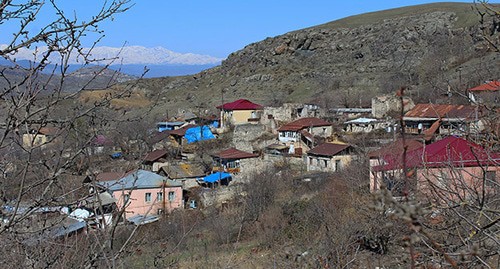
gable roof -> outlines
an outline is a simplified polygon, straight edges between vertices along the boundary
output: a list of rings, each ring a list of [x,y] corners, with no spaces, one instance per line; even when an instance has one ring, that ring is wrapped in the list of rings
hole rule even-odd
[[[159,150],[155,150],[149,153],[144,157],[144,161],[151,162],[157,161],[159,159],[167,155],[168,151],[164,149],[157,149]]]
[[[312,117],[308,117],[304,118],[301,118],[284,125],[279,128],[278,131],[296,131],[309,127],[313,127],[330,126],[333,124],[331,123],[326,121],[318,118]]]
[[[352,146],[345,144],[324,143],[310,150],[307,154],[331,157],[337,154],[350,147]]]
[[[469,91],[477,92],[486,91],[496,91],[500,90],[500,81],[490,81],[486,83],[469,89]]]
[[[201,177],[205,175],[204,169],[201,165],[186,163],[176,163],[178,164],[174,164],[163,166],[160,169],[164,171],[167,174],[169,178],[174,179],[190,178],[197,177]]]
[[[140,189],[157,188],[161,188],[164,183],[166,187],[182,187],[182,184],[166,178],[159,175],[155,173],[144,170],[137,170],[120,179],[101,182],[98,182],[99,185],[106,188],[111,191],[124,190]]]
[[[218,106],[217,107],[218,109],[231,110],[260,110],[264,107],[260,105],[252,102],[246,99],[240,99],[235,101]]]
[[[383,158],[381,157],[393,156],[393,158],[401,158],[404,151],[403,142],[402,138],[399,138],[393,142],[383,145],[377,150],[372,151],[367,154],[370,159]],[[421,141],[414,139],[409,139],[405,139],[406,153],[416,149],[420,148],[424,145]]]
[[[222,159],[239,159],[254,158],[259,156],[256,154],[250,153],[236,149],[237,148],[230,148],[213,155],[215,157]]]
[[[436,120],[442,118],[464,118],[462,119],[471,118],[475,115],[475,106],[465,105],[455,105],[433,104],[418,104],[404,115],[404,119],[408,120],[410,118],[427,118]]]
[[[460,166],[469,167],[491,165],[497,166],[500,165],[500,154],[489,152],[479,145],[461,138],[453,136],[450,136],[443,139],[423,147],[407,152],[406,161],[406,167],[410,168],[427,167],[425,168],[446,167],[462,167]],[[402,160],[401,156],[395,157],[391,156],[387,156],[383,158],[388,164],[374,167],[374,171],[382,171],[393,170],[402,168]]]
[[[194,127],[198,126],[193,124],[188,124],[178,129],[169,131],[170,136],[171,135],[184,136],[187,130],[193,127]]]

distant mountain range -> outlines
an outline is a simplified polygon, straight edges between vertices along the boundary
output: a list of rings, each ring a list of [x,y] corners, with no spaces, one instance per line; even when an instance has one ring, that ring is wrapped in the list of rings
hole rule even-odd
[[[160,47],[148,48],[140,46],[128,46],[123,48],[105,47],[97,47],[92,50],[90,56],[93,59],[106,59],[98,61],[95,65],[104,65],[109,64],[111,69],[118,70],[122,73],[134,76],[140,76],[144,73],[145,67],[149,70],[144,77],[154,77],[177,76],[195,74],[212,67],[219,65],[223,59],[207,55],[203,55],[191,53],[179,53]],[[35,61],[34,56],[35,50],[25,49],[20,49],[14,57],[19,65],[26,67],[30,65],[30,61]],[[69,72],[74,71],[84,66],[82,58],[75,55],[69,61],[70,65]],[[45,73],[49,73],[54,70],[59,71],[50,65],[45,69]],[[11,63],[3,59],[0,59],[0,65],[11,65]],[[57,53],[51,59],[53,63],[57,63]],[[43,52],[47,48],[39,47],[37,51]],[[0,45],[1,49],[7,45]]]

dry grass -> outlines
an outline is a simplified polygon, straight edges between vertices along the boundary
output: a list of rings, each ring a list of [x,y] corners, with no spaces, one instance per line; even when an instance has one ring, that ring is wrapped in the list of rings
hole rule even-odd
[[[132,108],[143,108],[149,106],[152,102],[140,92],[123,93],[121,90],[113,88],[113,89],[98,90],[84,91],[80,93],[79,97],[79,101],[86,104],[109,100],[111,108],[117,109]]]

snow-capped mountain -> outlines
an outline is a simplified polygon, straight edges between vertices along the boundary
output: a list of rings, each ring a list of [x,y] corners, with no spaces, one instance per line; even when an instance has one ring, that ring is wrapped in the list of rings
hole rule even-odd
[[[207,55],[203,55],[191,53],[180,53],[172,51],[162,47],[147,48],[142,46],[128,46],[119,48],[102,46],[93,48],[89,53],[90,48],[82,50],[89,55],[89,59],[98,60],[100,64],[133,64],[156,65],[174,64],[179,65],[215,65],[220,63],[223,59]],[[47,47],[39,47],[35,49],[21,49],[12,57],[18,60],[24,60],[37,61],[42,53],[47,50]],[[73,52],[69,64],[80,64],[84,63],[83,57]],[[60,61],[55,53],[50,61],[55,64]],[[7,45],[0,45],[0,48],[5,48]]]

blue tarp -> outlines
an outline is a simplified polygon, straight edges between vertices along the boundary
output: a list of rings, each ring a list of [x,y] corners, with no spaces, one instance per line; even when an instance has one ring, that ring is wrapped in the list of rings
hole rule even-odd
[[[215,139],[215,137],[208,126],[204,126],[200,127],[201,126],[198,126],[187,129],[184,136],[187,141],[188,144],[200,141]]]
[[[204,179],[203,178],[204,182],[210,183],[217,182],[217,181],[229,178],[231,178],[231,174],[224,172],[217,172],[212,174],[211,174],[207,176]]]

